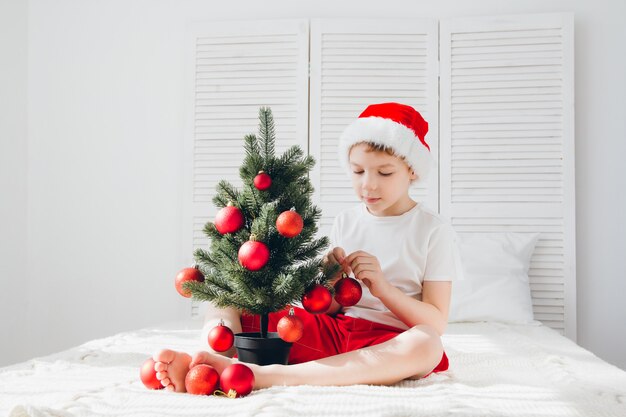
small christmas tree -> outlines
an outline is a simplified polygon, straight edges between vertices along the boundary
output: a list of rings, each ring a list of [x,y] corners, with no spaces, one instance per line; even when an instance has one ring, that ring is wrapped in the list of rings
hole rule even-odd
[[[273,117],[270,108],[261,108],[259,112],[260,125],[259,137],[253,134],[245,136],[246,156],[240,169],[240,176],[243,181],[243,190],[238,190],[226,181],[219,181],[213,203],[221,208],[214,222],[208,222],[203,229],[211,241],[209,250],[197,249],[194,254],[197,266],[204,276],[204,282],[187,281],[183,286],[196,300],[209,301],[218,307],[233,307],[243,312],[261,315],[261,337],[267,337],[268,315],[302,299],[303,293],[316,284],[324,285],[330,292],[329,278],[338,272],[338,267],[324,266],[318,254],[329,245],[327,237],[315,238],[321,211],[310,202],[313,191],[308,175],[316,161],[310,156],[306,156],[298,146],[291,147],[280,157],[275,156],[275,137]]]

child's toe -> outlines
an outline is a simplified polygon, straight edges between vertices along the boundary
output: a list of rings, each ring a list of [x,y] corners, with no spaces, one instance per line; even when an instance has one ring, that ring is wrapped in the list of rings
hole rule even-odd
[[[155,364],[154,368],[156,372],[163,372],[167,370],[168,366],[168,364],[161,362],[155,362]]]
[[[174,360],[176,356],[176,352],[168,349],[164,349],[159,351],[153,355],[153,360],[156,362],[162,362],[166,364],[168,364]]]

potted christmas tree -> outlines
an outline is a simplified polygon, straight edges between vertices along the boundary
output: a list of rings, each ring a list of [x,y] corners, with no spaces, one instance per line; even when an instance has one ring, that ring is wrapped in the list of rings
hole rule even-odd
[[[259,364],[280,363],[286,364],[291,343],[282,340],[277,333],[268,333],[268,315],[303,299],[304,307],[315,313],[324,312],[331,303],[329,278],[338,272],[338,267],[323,266],[319,253],[329,245],[327,237],[315,238],[321,211],[310,202],[314,190],[307,175],[316,161],[310,156],[305,156],[299,146],[293,146],[280,156],[275,156],[275,135],[272,114],[270,108],[261,108],[259,112],[260,126],[259,135],[245,135],[246,156],[239,170],[244,189],[239,190],[226,181],[220,181],[213,202],[220,209],[214,221],[205,225],[204,232],[210,239],[209,250],[199,249],[194,252],[198,277],[182,284],[183,291],[190,292],[194,299],[211,302],[218,307],[233,307],[244,313],[260,315],[261,333],[240,333],[235,336],[235,345],[240,360]]]

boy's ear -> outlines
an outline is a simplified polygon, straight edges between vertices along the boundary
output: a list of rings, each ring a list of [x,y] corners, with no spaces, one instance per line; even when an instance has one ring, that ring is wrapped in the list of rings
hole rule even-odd
[[[410,172],[410,178],[411,180],[415,180],[417,179],[417,175],[416,175],[414,170],[409,168]]]

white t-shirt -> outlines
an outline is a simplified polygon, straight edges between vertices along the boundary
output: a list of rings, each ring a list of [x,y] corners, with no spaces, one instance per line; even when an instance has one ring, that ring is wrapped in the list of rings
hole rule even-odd
[[[343,211],[335,219],[330,236],[331,248],[342,247],[348,255],[359,249],[377,257],[386,279],[406,294],[421,301],[422,297],[422,282],[427,281],[453,281],[456,277],[454,230],[436,214],[418,203],[415,207],[398,216],[379,217],[370,214],[364,203]],[[371,295],[367,287],[362,283],[363,294],[360,301],[354,306],[344,308],[344,313],[348,316],[361,318],[407,330],[408,326],[401,321],[377,298]]]

